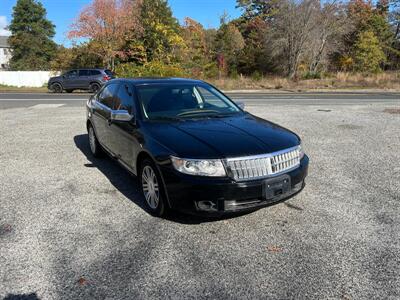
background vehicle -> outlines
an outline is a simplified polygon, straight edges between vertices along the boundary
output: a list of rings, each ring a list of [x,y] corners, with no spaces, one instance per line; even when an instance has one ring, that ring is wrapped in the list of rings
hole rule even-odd
[[[147,208],[154,215],[161,216],[169,208],[195,213],[220,214],[255,209],[277,201],[291,197],[303,189],[308,168],[308,158],[302,150],[300,138],[294,133],[280,126],[247,113],[217,89],[203,81],[184,79],[117,79],[108,83],[87,102],[87,125],[90,149],[94,156],[100,156],[103,150],[118,161],[128,170],[139,178]]]
[[[75,90],[88,90],[94,93],[98,91],[105,83],[114,78],[112,71],[105,69],[75,69],[67,72],[60,76],[55,77],[51,77],[48,82],[48,89],[56,93],[62,93],[64,90],[69,93],[73,92]]]

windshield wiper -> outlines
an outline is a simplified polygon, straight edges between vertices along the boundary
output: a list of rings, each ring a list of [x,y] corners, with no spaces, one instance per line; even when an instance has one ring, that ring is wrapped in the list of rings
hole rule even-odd
[[[149,120],[159,120],[163,121],[161,120],[172,121],[184,121],[182,120],[184,119],[175,117],[163,116],[156,116],[158,117],[154,117]]]
[[[238,112],[234,113],[232,113],[226,114],[228,113],[223,114],[219,113],[217,114],[213,114],[206,117],[213,118],[221,118],[230,117],[238,114]]]
[[[199,110],[195,111],[189,111],[180,113],[176,116],[188,116],[192,115],[207,114],[217,114],[220,112],[213,110]]]

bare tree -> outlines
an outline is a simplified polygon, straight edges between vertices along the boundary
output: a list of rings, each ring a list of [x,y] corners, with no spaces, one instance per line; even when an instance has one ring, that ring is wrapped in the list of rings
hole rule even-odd
[[[310,37],[310,49],[309,53],[310,57],[309,62],[309,71],[315,73],[328,52],[331,51],[336,51],[339,47],[340,49],[343,36],[352,30],[352,25],[345,12],[342,4],[335,0],[331,2],[326,2],[322,4],[319,10],[315,12],[317,14],[315,18],[316,25]]]
[[[319,6],[319,1],[315,0],[307,0],[299,2],[295,0],[283,0],[279,3],[277,12],[271,22],[271,26],[272,34],[271,39],[274,44],[275,51],[283,58],[286,72],[289,78],[295,77],[297,71],[302,57],[309,45],[310,37],[314,29],[317,25],[316,18],[316,12]]]

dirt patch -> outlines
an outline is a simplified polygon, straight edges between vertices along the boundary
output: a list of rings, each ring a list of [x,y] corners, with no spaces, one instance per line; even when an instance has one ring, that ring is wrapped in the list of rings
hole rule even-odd
[[[383,112],[391,114],[400,114],[400,108],[393,108],[389,109],[385,109]]]

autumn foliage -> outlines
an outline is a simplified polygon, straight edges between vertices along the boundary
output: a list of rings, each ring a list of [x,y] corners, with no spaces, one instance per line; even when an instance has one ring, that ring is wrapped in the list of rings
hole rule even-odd
[[[345,2],[333,0],[322,1],[312,0],[237,0],[238,7],[242,9],[242,15],[234,20],[223,14],[219,27],[208,29],[194,19],[187,17],[181,23],[174,17],[167,0],[92,0],[91,4],[85,7],[71,26],[68,37],[78,42],[72,49],[60,48],[54,67],[79,67],[80,61],[87,66],[98,65],[98,59],[102,61],[103,65],[119,72],[121,76],[149,76],[153,74],[160,76],[185,76],[209,79],[219,77],[242,78],[247,75],[255,80],[260,80],[265,76],[277,75],[296,80],[300,78],[317,79],[333,73],[346,72],[378,73],[384,70],[400,70],[400,0],[350,0]],[[71,57],[71,63],[65,62],[64,57]]]
[[[115,60],[116,56],[124,56],[125,53],[121,50],[126,41],[134,35],[139,35],[142,29],[138,14],[141,2],[133,0],[94,0],[91,4],[85,7],[71,26],[68,36],[71,39],[88,39],[92,41],[92,50],[96,53],[104,58],[104,62],[109,67],[114,68]]]

